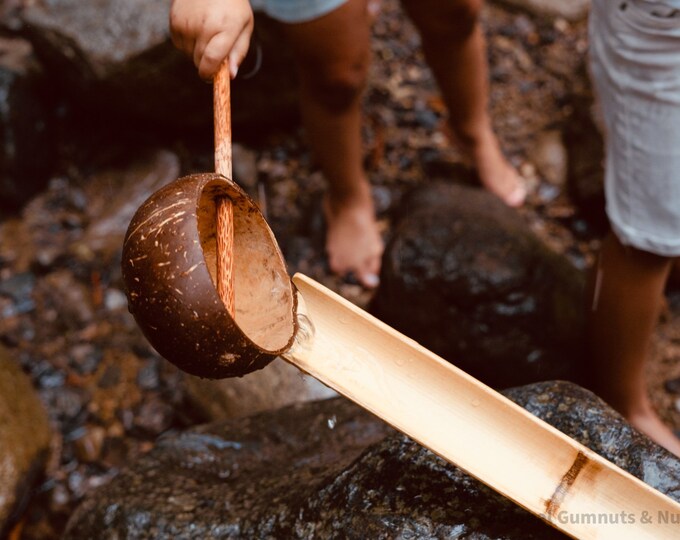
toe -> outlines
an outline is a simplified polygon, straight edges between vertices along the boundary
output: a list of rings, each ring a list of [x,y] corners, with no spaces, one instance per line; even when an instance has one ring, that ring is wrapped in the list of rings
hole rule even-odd
[[[508,206],[515,208],[521,207],[524,203],[526,199],[527,195],[527,191],[526,187],[520,179],[520,182],[508,196],[506,197],[505,202]]]
[[[374,289],[378,287],[380,283],[379,275],[372,273],[366,273],[359,276],[359,280],[362,286],[368,289]]]

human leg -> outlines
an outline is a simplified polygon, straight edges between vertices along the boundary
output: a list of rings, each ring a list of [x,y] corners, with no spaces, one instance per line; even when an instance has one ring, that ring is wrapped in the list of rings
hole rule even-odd
[[[680,441],[663,422],[652,406],[646,388],[645,366],[661,306],[663,290],[674,258],[680,255],[680,157],[677,151],[680,140],[680,59],[666,52],[678,49],[680,42],[680,18],[657,16],[650,12],[657,4],[633,0],[623,3],[612,0],[593,0],[589,25],[591,72],[605,121],[606,141],[605,185],[608,215],[614,232],[604,241],[592,281],[590,308],[588,314],[588,333],[592,356],[592,376],[595,390],[628,418],[631,424],[680,457]]]
[[[588,312],[588,338],[592,357],[591,376],[594,391],[625,416],[632,425],[666,448],[680,456],[680,441],[662,421],[652,406],[647,390],[645,369],[652,337],[659,317],[664,287],[672,262],[671,258],[656,255],[622,245],[613,232],[604,240],[597,263],[591,276]]]
[[[488,108],[489,82],[485,40],[479,21],[482,0],[402,0],[403,6],[419,30],[425,56],[436,78],[449,112],[449,122],[453,138],[475,165],[481,182],[485,188],[499,197],[509,206],[520,206],[524,201],[526,194],[525,186],[513,168],[503,155],[497,138],[493,131]]]
[[[363,285],[370,287],[376,287],[383,245],[376,223],[370,186],[363,168],[363,148],[361,138],[361,98],[370,59],[370,18],[366,0],[350,0],[330,13],[308,22],[285,25],[286,34],[293,48],[300,81],[300,96],[302,117],[312,151],[328,182],[328,193],[323,203],[328,227],[326,245],[331,270],[339,274],[353,272]]]

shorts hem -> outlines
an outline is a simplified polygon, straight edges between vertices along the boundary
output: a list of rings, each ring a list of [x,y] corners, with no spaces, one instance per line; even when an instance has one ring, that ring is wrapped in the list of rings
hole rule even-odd
[[[251,3],[254,11],[260,12],[264,13],[275,20],[284,23],[292,24],[308,22],[321,17],[333,11],[346,3],[347,0],[321,0],[313,2],[306,1],[290,2],[278,0],[252,0]]]
[[[618,225],[612,221],[611,225],[614,233],[623,245],[628,246],[664,257],[676,257],[680,256],[680,240],[674,241],[670,241],[667,239],[657,239],[633,230],[628,227]]]

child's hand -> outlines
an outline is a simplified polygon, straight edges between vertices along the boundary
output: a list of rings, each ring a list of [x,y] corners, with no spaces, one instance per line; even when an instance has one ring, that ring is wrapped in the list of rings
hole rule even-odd
[[[235,77],[239,66],[247,53],[253,28],[253,14],[248,0],[173,0],[170,13],[170,30],[174,45],[191,57],[198,70],[200,77],[207,80],[212,79],[223,62],[228,58],[231,77]]]

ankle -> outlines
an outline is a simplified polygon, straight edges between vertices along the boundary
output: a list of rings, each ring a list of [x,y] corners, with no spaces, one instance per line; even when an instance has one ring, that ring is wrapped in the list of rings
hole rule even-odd
[[[462,149],[468,151],[473,151],[478,148],[483,147],[496,142],[496,137],[489,122],[477,122],[470,125],[460,124],[454,125],[454,122],[449,122],[448,129],[453,142]]]
[[[658,416],[655,409],[648,398],[646,397],[634,400],[629,399],[621,400],[617,403],[613,403],[612,406],[624,416],[631,423],[635,424],[636,420],[640,420],[652,417]]]
[[[332,211],[352,206],[367,207],[373,208],[372,192],[368,181],[363,181],[350,186],[343,186],[339,188],[330,187],[327,192],[325,198],[325,203]]]

